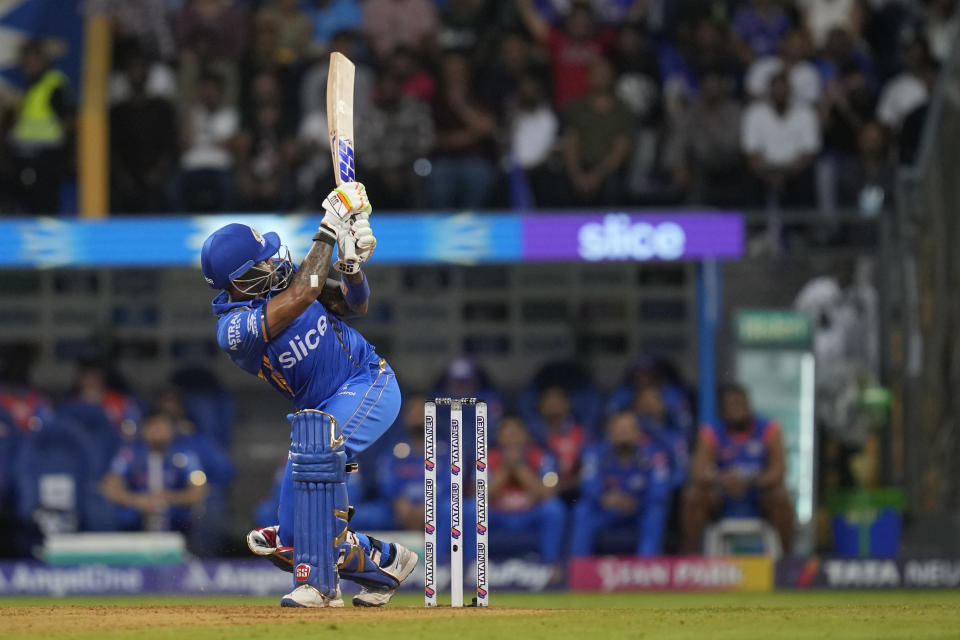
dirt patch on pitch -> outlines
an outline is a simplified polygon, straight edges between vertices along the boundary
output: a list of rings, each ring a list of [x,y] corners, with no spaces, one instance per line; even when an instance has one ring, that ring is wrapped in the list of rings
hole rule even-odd
[[[347,607],[343,609],[286,609],[274,606],[169,606],[124,607],[120,606],[40,606],[0,608],[0,637],[41,637],[81,635],[114,632],[140,632],[160,629],[191,628],[210,626],[278,625],[312,623],[387,623],[395,621],[420,620],[479,616],[506,617],[538,615],[545,612],[541,609],[498,608],[484,609],[458,609],[446,608],[428,609],[419,607],[371,609]]]

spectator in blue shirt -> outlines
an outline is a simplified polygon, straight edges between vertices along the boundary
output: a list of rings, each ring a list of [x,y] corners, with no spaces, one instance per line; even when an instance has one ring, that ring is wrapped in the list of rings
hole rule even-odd
[[[123,530],[187,531],[191,525],[193,508],[201,505],[207,493],[207,480],[198,455],[192,448],[175,444],[176,428],[172,419],[164,414],[153,414],[145,420],[140,438],[120,449],[110,465],[110,469],[101,482],[101,491],[115,505],[116,528]]]
[[[780,41],[792,27],[792,22],[787,14],[772,0],[751,0],[747,4],[738,10],[732,20],[731,26],[735,36],[735,46],[742,61],[747,64],[755,58],[777,54]]]
[[[593,553],[597,534],[603,529],[617,529],[636,526],[636,554],[643,556],[657,555],[662,552],[664,532],[668,514],[668,499],[670,487],[670,472],[666,454],[642,432],[636,415],[631,412],[621,412],[612,416],[608,423],[606,441],[588,451],[584,456],[583,479],[580,501],[577,506],[574,519],[572,550],[573,556],[587,556]]]

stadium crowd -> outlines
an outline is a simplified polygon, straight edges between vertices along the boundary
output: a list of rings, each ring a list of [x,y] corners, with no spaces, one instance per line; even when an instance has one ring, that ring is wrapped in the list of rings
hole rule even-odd
[[[912,160],[938,63],[946,57],[960,19],[954,0],[93,0],[88,6],[112,13],[116,31],[109,99],[111,209],[115,213],[314,210],[331,183],[324,98],[329,51],[341,51],[356,61],[356,133],[358,172],[381,209],[437,209],[675,204],[727,206],[814,205],[827,212],[849,205],[872,211],[891,197],[894,165]],[[0,213],[49,213],[58,209],[59,188],[71,175],[75,95],[39,43],[30,42],[20,52],[26,99],[8,101],[0,130],[7,152],[0,155]]]
[[[752,415],[746,391],[732,384],[720,391],[721,418],[716,425],[694,425],[690,391],[666,363],[643,358],[632,367],[619,387],[603,394],[580,365],[562,362],[545,365],[524,389],[510,395],[496,388],[480,366],[465,357],[449,362],[430,395],[476,397],[488,402],[490,423],[490,526],[497,555],[532,553],[553,564],[564,557],[610,552],[646,555],[699,551],[704,527],[716,516],[766,517],[789,549],[794,514],[784,486],[783,447],[777,423]],[[182,531],[192,551],[204,557],[238,550],[238,532],[224,530],[227,523],[264,526],[276,523],[281,465],[273,489],[264,481],[260,504],[246,514],[228,514],[227,504],[236,470],[229,454],[233,439],[234,403],[210,375],[198,369],[176,373],[169,386],[144,401],[100,360],[80,363],[72,390],[55,403],[25,383],[23,359],[5,356],[0,394],[0,514],[6,526],[4,552],[29,556],[45,534],[79,531]],[[424,393],[407,393],[396,425],[359,459],[359,472],[349,475],[350,502],[357,508],[351,524],[357,530],[423,530]],[[472,483],[466,482],[465,530],[472,531]],[[439,460],[449,455],[448,431],[440,428]],[[449,505],[440,492],[438,521],[443,522]],[[465,458],[472,459],[472,440],[465,436]]]

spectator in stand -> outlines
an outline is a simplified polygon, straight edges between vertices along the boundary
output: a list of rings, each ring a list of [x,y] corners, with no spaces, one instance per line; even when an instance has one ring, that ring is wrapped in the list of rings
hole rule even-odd
[[[363,4],[363,18],[362,29],[371,48],[379,59],[386,60],[394,49],[399,46],[407,46],[417,49],[427,49],[431,47],[436,34],[438,22],[436,4],[431,0],[366,0]]]
[[[686,483],[690,454],[687,434],[671,422],[669,417],[660,386],[651,384],[639,390],[635,398],[634,409],[642,431],[651,442],[667,455],[669,466],[671,489],[679,489]]]
[[[634,123],[629,109],[613,92],[614,75],[610,62],[603,58],[597,58],[592,62],[590,77],[590,93],[572,103],[564,115],[563,157],[566,173],[573,191],[573,200],[582,205],[616,205],[622,203],[624,170],[632,148]]]
[[[574,513],[571,553],[574,557],[593,555],[598,535],[603,530],[619,530],[629,528],[636,542],[633,546],[637,555],[644,556],[657,555],[662,552],[664,533],[668,517],[668,500],[670,488],[670,474],[667,456],[641,432],[636,415],[631,412],[623,412],[612,415],[607,426],[606,441],[587,450],[583,458],[583,476],[580,499]]]
[[[60,205],[60,190],[71,166],[70,155],[75,118],[74,101],[68,77],[53,67],[45,46],[40,40],[30,40],[20,47],[18,63],[19,69],[27,83],[8,135],[4,136],[4,153],[0,154],[0,185],[13,196],[16,208],[22,213],[46,215],[58,213]]]
[[[286,65],[293,64],[301,60],[307,55],[314,29],[314,25],[307,13],[302,10],[300,0],[269,0],[271,1],[258,12],[256,19],[256,23],[267,22],[274,26],[277,36],[277,46],[276,57],[279,63]]]
[[[170,134],[176,130],[176,112],[172,103],[165,98],[149,95],[147,88],[149,63],[143,56],[132,54],[125,59],[124,75],[130,93],[127,98],[116,103],[110,110],[110,157],[111,209],[117,213],[159,213],[171,210],[167,198],[176,167],[178,151],[175,137]]]
[[[864,17],[862,0],[797,0],[798,7],[802,13],[802,22],[812,40],[814,47],[818,49],[824,47],[831,33],[835,30],[840,30],[855,38],[859,38]]]
[[[577,421],[572,412],[571,402],[568,394],[562,386],[549,386],[541,392],[537,405],[538,419],[538,439],[544,443],[548,452],[555,460],[558,479],[556,490],[557,494],[567,505],[575,502],[579,494],[581,459],[588,437],[586,428]]]
[[[560,113],[574,100],[586,94],[591,88],[593,67],[597,59],[604,57],[613,46],[614,33],[597,29],[592,11],[589,5],[579,3],[573,5],[563,22],[563,28],[552,27],[537,11],[532,0],[515,0],[517,9],[524,24],[533,38],[547,49],[553,77],[553,99],[555,107]]]
[[[149,98],[159,98],[172,102],[177,101],[177,76],[171,67],[162,60],[151,58],[148,49],[135,40],[115,39],[112,55],[114,63],[108,82],[108,100],[111,106],[130,99],[132,91],[127,73],[127,62],[129,57],[144,60],[147,65],[144,92]]]
[[[542,62],[536,54],[538,50],[524,35],[515,31],[508,31],[500,37],[495,54],[486,59],[481,59],[480,84],[479,91],[484,101],[496,108],[498,118],[503,118],[517,96],[520,81],[527,75],[534,74],[538,80],[546,77],[549,71],[543,67]]]
[[[904,67],[902,71],[886,82],[880,94],[877,109],[877,119],[891,131],[894,135],[898,134],[905,119],[912,112],[927,103],[936,75],[936,63],[932,58],[926,42],[916,38],[904,47]]]
[[[379,207],[385,210],[396,209],[407,209],[425,204],[416,198],[423,192],[422,179],[415,170],[415,163],[427,156],[434,146],[435,130],[429,107],[419,99],[402,93],[400,79],[389,67],[379,74],[375,90],[373,107],[362,129],[357,129],[356,152],[359,165],[358,170],[370,192],[376,194]]]
[[[89,12],[109,15],[112,19],[113,37],[117,40],[137,41],[145,53],[150,58],[165,60],[174,60],[176,52],[176,45],[168,15],[168,2],[164,0],[90,0],[85,3],[84,9]]]
[[[260,99],[252,107],[253,111],[248,122],[238,134],[236,142],[236,162],[237,188],[242,208],[252,211],[270,211],[291,209],[295,203],[295,187],[292,170],[296,149],[292,130],[287,126],[288,120],[283,118],[279,96],[275,95],[272,99]]]
[[[828,36],[826,44],[818,52],[818,57],[814,60],[825,86],[825,93],[829,88],[830,84],[835,83],[842,75],[851,73],[854,69],[861,72],[866,79],[868,88],[873,94],[877,87],[877,79],[870,50],[864,46],[863,42],[855,39],[845,31],[835,28]]]
[[[313,26],[312,37],[314,54],[326,53],[327,49],[331,44],[334,37],[339,33],[359,30],[362,25],[363,16],[357,0],[313,0],[309,3],[307,11]]]
[[[472,51],[480,59],[491,52],[485,51],[491,43],[487,41],[486,30],[495,24],[496,3],[489,0],[447,0],[445,4],[440,4],[439,24],[436,39],[438,48],[448,50]]]
[[[401,84],[401,91],[406,95],[422,100],[428,104],[432,103],[436,95],[437,87],[437,81],[431,73],[425,69],[418,52],[410,47],[402,46],[396,48],[391,56],[390,65]]]
[[[784,71],[774,75],[770,81],[769,98],[751,105],[744,114],[742,129],[742,147],[757,185],[754,196],[756,202],[776,202],[782,205],[799,205],[812,204],[814,189],[812,163],[821,146],[819,123],[816,112],[809,105],[796,101],[792,101],[788,77]]]
[[[182,155],[180,160],[181,172],[178,182],[178,196],[182,204],[181,209],[188,211],[221,211],[230,207],[233,201],[233,188],[232,172],[234,165],[233,145],[239,126],[239,118],[237,110],[225,102],[223,77],[211,72],[204,72],[201,76],[197,88],[197,98],[182,122],[180,131]]]
[[[875,111],[875,99],[869,88],[867,77],[858,67],[852,66],[843,70],[837,79],[828,84],[821,110],[821,120],[824,131],[824,152],[818,160],[816,169],[817,179],[818,207],[825,212],[833,212],[839,204],[851,205],[848,177],[859,174],[858,163],[860,152],[860,138],[863,127],[872,121]],[[841,181],[848,186],[840,186]]]
[[[100,409],[116,432],[128,438],[134,435],[142,418],[142,412],[138,401],[132,396],[118,389],[110,380],[110,371],[107,365],[101,362],[93,360],[80,363],[78,367],[74,388],[74,394],[68,402]]]
[[[925,0],[926,8],[924,17],[923,32],[924,37],[929,44],[931,56],[939,64],[945,63],[957,38],[957,34],[960,29],[960,2],[956,0]]]
[[[223,86],[223,103],[233,107],[239,104],[241,87],[239,67],[239,59],[229,58],[216,48],[216,34],[208,29],[198,29],[191,34],[189,40],[181,46],[177,82],[177,101],[178,111],[181,115],[191,109],[198,96],[201,75],[215,74],[221,79]]]
[[[885,203],[889,204],[894,193],[895,167],[892,158],[889,132],[877,122],[868,122],[859,129],[857,162],[849,172],[841,173],[839,183],[839,200],[841,205],[858,207],[863,214],[875,214],[878,208]]]
[[[540,539],[539,550],[542,563],[554,564],[560,560],[566,516],[565,506],[557,497],[558,474],[553,459],[531,441],[526,425],[518,416],[506,416],[501,421],[498,428],[495,447],[488,452],[489,474],[490,527],[494,530],[511,532],[538,531]]]
[[[8,415],[13,427],[23,432],[33,431],[53,419],[53,410],[47,398],[30,384],[30,371],[37,354],[36,347],[20,343],[3,345],[0,349],[0,413],[4,412]]]
[[[282,49],[277,25],[271,21],[258,21],[255,25],[251,46],[247,55],[240,66],[242,78],[247,80],[241,84],[240,106],[242,119],[248,123],[253,121],[254,111],[267,100],[255,94],[264,90],[270,92],[269,100],[283,108],[281,115],[285,123],[298,122],[299,116],[297,99],[300,91],[300,67],[298,61],[288,59]]]
[[[246,3],[239,0],[187,0],[174,21],[174,30],[180,44],[191,42],[196,32],[201,31],[209,33],[213,40],[212,48],[218,55],[227,59],[238,60],[243,54],[246,47],[251,22]]]
[[[753,414],[746,389],[730,383],[721,389],[719,395],[721,421],[716,425],[706,425],[701,429],[690,470],[690,479],[684,497],[682,518],[686,553],[700,554],[703,532],[710,519],[722,515],[726,517],[765,517],[778,533],[784,552],[788,555],[791,550],[795,513],[784,483],[785,471],[785,453],[779,424]]]
[[[443,57],[439,92],[433,104],[433,117],[436,127],[436,144],[428,186],[430,204],[439,209],[478,209],[487,206],[497,178],[494,162],[497,152],[496,137],[497,123],[491,112],[478,101],[471,86],[471,75],[466,56],[450,52]]]
[[[816,108],[822,97],[822,83],[820,74],[815,65],[805,59],[808,48],[806,37],[802,31],[794,30],[785,35],[781,42],[779,57],[775,56],[768,56],[756,59],[748,68],[745,83],[748,94],[755,99],[762,99],[769,94],[770,79],[777,73],[786,73],[789,80],[791,99]]]
[[[777,54],[780,41],[793,26],[790,18],[774,0],[748,0],[734,15],[731,25],[735,38],[735,43],[738,54],[744,64],[749,64],[754,58]]]
[[[110,470],[101,482],[101,490],[106,498],[115,505],[115,520],[118,530],[179,531],[187,533],[194,524],[194,510],[202,504],[207,492],[207,481],[197,453],[189,447],[175,445],[176,431],[173,419],[164,414],[153,414],[144,421],[141,437],[118,452],[110,466]]]
[[[707,69],[699,81],[701,90],[698,97],[683,117],[672,129],[665,153],[665,165],[672,170],[676,184],[685,190],[690,203],[726,206],[742,203],[744,166],[740,148],[742,111],[740,104],[733,96],[734,80],[717,69]]]
[[[669,364],[643,355],[628,371],[624,383],[611,394],[607,407],[608,414],[631,410],[635,407],[638,394],[647,387],[655,386],[660,389],[661,397],[666,406],[667,415],[671,424],[682,431],[689,440],[693,435],[694,421],[688,395],[680,378]]]
[[[559,123],[547,97],[546,91],[537,73],[527,73],[520,77],[507,119],[510,133],[509,162],[511,168],[522,171],[537,205],[558,204],[557,193],[563,190],[563,175],[559,165],[558,142]]]

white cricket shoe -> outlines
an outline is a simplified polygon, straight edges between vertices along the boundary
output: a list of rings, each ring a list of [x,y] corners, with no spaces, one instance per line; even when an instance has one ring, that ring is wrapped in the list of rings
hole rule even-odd
[[[281,599],[281,607],[320,608],[342,608],[345,604],[340,596],[340,590],[338,586],[337,591],[336,598],[331,599],[324,596],[314,587],[308,584],[304,584],[296,588]]]
[[[419,559],[416,553],[397,543],[393,543],[395,547],[394,561],[386,567],[382,567],[382,571],[394,577],[399,585],[414,571]],[[380,607],[386,605],[397,592],[398,586],[391,589],[371,589],[367,587],[362,587],[361,591],[352,598],[353,605],[360,607]]]

